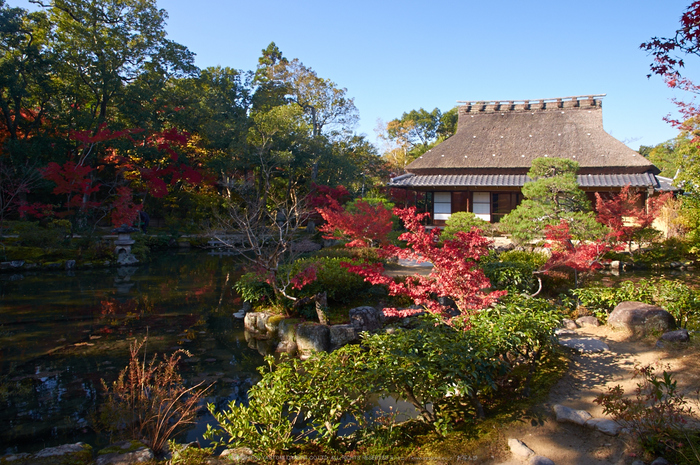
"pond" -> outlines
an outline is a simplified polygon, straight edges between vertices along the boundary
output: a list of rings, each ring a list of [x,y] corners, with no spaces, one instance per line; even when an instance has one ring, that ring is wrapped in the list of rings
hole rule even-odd
[[[54,272],[28,272],[0,275],[0,426],[0,453],[29,452],[56,445],[81,441],[97,446],[102,445],[92,431],[90,419],[102,390],[101,379],[111,383],[128,361],[129,344],[148,336],[148,354],[169,354],[181,347],[193,354],[183,359],[182,374],[189,384],[204,380],[208,384],[215,382],[207,400],[222,407],[233,399],[242,399],[250,386],[260,378],[255,369],[264,362],[260,353],[249,348],[245,340],[242,321],[230,316],[242,306],[240,300],[231,288],[242,271],[240,259],[228,256],[214,256],[204,253],[183,252],[157,256],[150,264],[134,267]],[[205,418],[183,439],[194,440],[202,436]]]

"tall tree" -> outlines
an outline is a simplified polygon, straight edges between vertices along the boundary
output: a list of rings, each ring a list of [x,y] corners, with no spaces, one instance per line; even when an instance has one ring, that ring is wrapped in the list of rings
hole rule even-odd
[[[46,115],[52,95],[52,77],[55,61],[47,49],[44,32],[48,25],[46,15],[42,12],[29,13],[23,9],[6,7],[4,0],[0,0],[0,110],[2,114],[0,125],[0,139],[8,138],[13,141],[28,139],[38,131],[42,120]]]
[[[528,175],[533,181],[525,184],[522,189],[525,200],[514,210],[503,217],[501,224],[507,232],[511,233],[517,242],[526,243],[536,238],[544,236],[546,227],[559,225],[563,221],[569,224],[572,236],[576,239],[591,239],[603,234],[602,228],[596,221],[586,194],[579,188],[576,176],[579,166],[577,162],[571,160],[555,158],[539,158],[534,160]]]
[[[94,132],[110,118],[110,113],[123,95],[125,86],[146,73],[155,73],[162,76],[186,75],[196,72],[193,62],[193,54],[181,45],[167,39],[164,28],[167,12],[157,8],[155,0],[49,0],[31,0],[35,3],[47,9],[51,26],[49,37],[58,62],[62,65],[59,71],[63,86],[62,90],[68,98],[67,103],[74,111],[73,129],[90,129]]]
[[[434,146],[455,133],[457,122],[457,109],[456,107],[443,114],[437,107],[430,112],[422,108],[403,113],[401,117],[393,120],[386,124],[380,123],[376,131],[380,140],[385,143],[384,156],[394,165],[397,172],[402,172],[407,164],[414,160]]]

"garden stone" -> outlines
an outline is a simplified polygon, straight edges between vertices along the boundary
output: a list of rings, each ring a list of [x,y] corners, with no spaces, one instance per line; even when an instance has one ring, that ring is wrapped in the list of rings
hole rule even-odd
[[[610,262],[610,268],[613,270],[619,270],[620,268],[621,263],[617,260],[614,260]]]
[[[244,327],[246,331],[250,333],[256,337],[266,337],[267,335],[266,323],[270,316],[271,315],[266,313],[260,312],[252,312],[246,314],[244,318]]]
[[[278,329],[280,322],[284,320],[284,317],[279,315],[270,315],[265,322],[265,330],[268,337],[274,337],[278,333]]]
[[[650,465],[671,465],[671,463],[664,458],[663,457],[659,457],[652,461]]]
[[[667,332],[662,335],[660,339],[667,342],[688,342],[690,339],[688,331],[685,329],[681,329],[679,330]]]
[[[307,322],[299,325],[296,330],[296,341],[301,360],[308,359],[313,352],[328,351],[330,347],[330,331],[328,326],[323,325],[311,322]]]
[[[592,338],[571,338],[569,339],[565,339],[559,340],[559,344],[563,346],[577,350],[583,353],[592,353],[609,351],[609,346],[604,342],[598,339]]]
[[[55,447],[47,448],[43,449],[37,453],[30,457],[30,462],[37,465],[53,463],[69,463],[79,465],[86,465],[92,462],[93,456],[92,447],[84,443],[80,442],[73,444],[67,444]]]
[[[555,462],[548,458],[543,456],[536,455],[536,456],[530,458],[528,462],[529,465],[555,465]]]
[[[632,302],[628,301],[618,304],[608,318],[608,324],[614,328],[628,330],[636,334],[645,334],[651,331],[657,331],[666,332],[675,328],[676,326],[673,316],[668,312],[660,307],[640,302]]]
[[[357,339],[357,334],[353,325],[349,324],[345,324],[341,325],[334,325],[330,326],[330,342],[331,350],[335,350]]]
[[[123,441],[111,445],[108,447],[99,451],[96,465],[128,465],[138,463],[148,462],[154,459],[154,455],[151,449],[139,441]]]
[[[234,317],[239,319],[243,319],[247,313],[251,312],[252,308],[250,302],[244,302],[242,307],[238,312],[234,313],[233,314]]]
[[[584,410],[575,410],[565,406],[558,404],[552,406],[556,416],[556,421],[561,423],[564,422],[569,422],[584,426],[586,422],[592,418],[591,414]]]
[[[350,309],[349,314],[350,321],[357,333],[365,331],[374,331],[380,328],[383,324],[384,320],[384,316],[382,311],[370,306],[363,306]]]
[[[581,327],[595,327],[600,326],[600,324],[597,318],[593,316],[584,316],[577,319],[576,320],[576,324]]]
[[[285,353],[293,356],[297,353],[298,349],[296,342],[288,340],[284,340],[279,343],[275,349],[275,353]]]
[[[281,321],[278,326],[278,336],[281,341],[287,341],[294,342],[295,340],[296,327],[300,322],[300,320],[296,318],[289,318]]]
[[[590,428],[595,429],[603,433],[611,436],[615,436],[619,434],[621,427],[618,423],[614,421],[609,419],[599,418],[591,418],[590,420],[586,421],[585,425]]]
[[[578,329],[578,325],[575,321],[571,319],[566,318],[562,320],[562,328],[570,330],[574,330]]]
[[[220,457],[225,459],[229,462],[237,463],[241,464],[248,463],[256,463],[256,459],[253,452],[250,448],[246,447],[241,447],[233,449],[227,449],[221,452]]]
[[[508,440],[508,445],[510,449],[513,454],[524,459],[527,459],[535,455],[534,451],[529,448],[525,443],[518,439],[512,438]]]
[[[577,336],[578,334],[575,330],[560,328],[555,330],[555,335],[559,337],[566,337]]]

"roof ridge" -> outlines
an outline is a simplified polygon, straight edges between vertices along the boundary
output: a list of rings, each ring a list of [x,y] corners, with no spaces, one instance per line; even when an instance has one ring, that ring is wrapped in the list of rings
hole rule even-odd
[[[538,99],[506,100],[466,101],[457,101],[465,105],[460,106],[460,111],[471,113],[471,112],[522,111],[581,108],[602,107],[602,98],[607,94],[592,94],[587,95]]]

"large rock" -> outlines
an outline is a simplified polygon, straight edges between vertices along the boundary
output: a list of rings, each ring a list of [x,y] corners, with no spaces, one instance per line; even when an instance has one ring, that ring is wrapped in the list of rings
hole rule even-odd
[[[297,318],[289,318],[281,321],[278,326],[278,336],[281,341],[288,341],[295,342],[296,336],[296,327],[300,324],[301,320]]]
[[[372,332],[382,327],[384,320],[384,315],[382,311],[370,306],[355,307],[349,311],[350,322],[358,334],[361,332],[365,331]]]
[[[662,335],[660,339],[663,341],[672,342],[687,342],[690,340],[689,333],[686,329],[681,329],[679,330],[667,332]]]
[[[343,346],[356,340],[357,338],[357,333],[354,326],[350,324],[346,324],[342,325],[332,325],[330,328],[330,340],[331,350],[335,350]]]
[[[636,334],[644,335],[650,332],[665,332],[675,329],[676,325],[673,316],[668,312],[660,307],[640,302],[627,301],[617,305],[613,311],[608,317],[608,324],[615,328],[628,330]]]
[[[307,359],[314,352],[324,351],[327,352],[330,348],[330,330],[328,326],[310,322],[306,322],[297,326],[296,331],[296,340],[298,351],[302,360]]]
[[[96,465],[131,465],[131,464],[148,462],[154,459],[154,454],[149,448],[139,441],[124,441],[113,444],[106,448],[99,451]]]
[[[251,312],[244,315],[244,326],[245,330],[257,338],[269,337],[267,325],[269,320],[272,316],[271,314],[260,312]]]
[[[81,465],[86,465],[92,462],[93,456],[92,447],[84,443],[76,443],[74,444],[69,444],[43,449],[35,454],[19,454],[11,456],[0,457],[0,463],[11,463],[17,459],[17,463],[39,465],[68,464]]]

